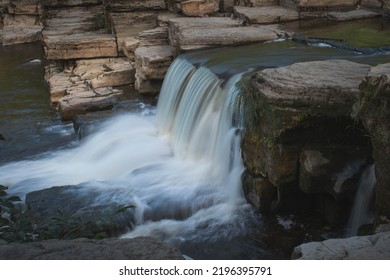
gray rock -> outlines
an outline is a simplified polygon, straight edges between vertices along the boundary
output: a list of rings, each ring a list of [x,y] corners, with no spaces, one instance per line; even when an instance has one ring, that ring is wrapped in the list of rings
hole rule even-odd
[[[382,233],[369,236],[359,236],[343,239],[331,239],[320,242],[313,242],[300,245],[294,248],[292,255],[292,259],[311,260],[341,260],[345,259],[354,260],[386,260],[390,259],[390,232]]]
[[[183,260],[184,258],[178,249],[174,247],[148,237],[138,237],[133,239],[114,239],[94,240],[86,239],[64,240],[47,240],[39,242],[20,244],[8,244],[0,243],[0,259],[5,260]]]

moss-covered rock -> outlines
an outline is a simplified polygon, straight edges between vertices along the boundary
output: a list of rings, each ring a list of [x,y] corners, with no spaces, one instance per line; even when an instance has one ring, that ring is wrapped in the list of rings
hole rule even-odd
[[[359,94],[359,84],[369,71],[370,66],[343,60],[330,60],[299,63],[284,67],[263,70],[244,78],[241,83],[242,101],[245,105],[245,133],[242,143],[242,153],[246,172],[244,176],[244,189],[248,199],[262,211],[281,211],[315,207],[323,212],[330,222],[337,224],[345,221],[352,203],[359,176],[370,155],[370,147],[369,140],[364,134],[362,127],[351,118],[352,108]]]
[[[375,160],[375,170],[377,179],[376,188],[376,210],[378,215],[384,215],[390,218],[390,110],[389,106],[390,102],[390,63],[380,65],[371,69],[360,85],[361,92],[359,99],[354,108],[354,115],[362,120],[364,126],[370,135],[373,147],[373,157]]]

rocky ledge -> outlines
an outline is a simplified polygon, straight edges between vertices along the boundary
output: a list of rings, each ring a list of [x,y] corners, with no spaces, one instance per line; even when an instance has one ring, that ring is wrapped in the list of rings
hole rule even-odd
[[[343,60],[331,60],[297,63],[289,66],[259,71],[244,85],[245,91],[244,96],[247,101],[247,129],[242,142],[243,157],[246,170],[244,177],[245,192],[249,201],[264,212],[274,212],[314,208],[322,212],[331,224],[342,224],[346,222],[359,176],[370,159],[370,148],[365,136],[351,117],[352,108],[359,94],[359,85],[370,70],[370,66]]]
[[[174,247],[148,237],[138,237],[131,239],[112,239],[96,240],[83,238],[71,240],[47,240],[39,242],[35,242],[20,244],[0,242],[0,259],[3,260],[182,260],[184,259],[179,250]]]

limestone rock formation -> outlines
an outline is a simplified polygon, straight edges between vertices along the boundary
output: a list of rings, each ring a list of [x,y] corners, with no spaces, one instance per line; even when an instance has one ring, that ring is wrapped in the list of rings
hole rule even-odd
[[[345,195],[355,192],[354,185],[369,155],[367,141],[358,128],[353,126],[353,122],[350,117],[353,105],[359,92],[359,83],[369,70],[370,66],[341,60],[331,60],[329,61],[305,62],[274,69],[266,69],[256,73],[252,81],[252,88],[246,89],[252,95],[249,99],[252,105],[248,106],[248,128],[243,139],[242,146],[244,163],[247,169],[244,179],[257,189],[246,189],[249,199],[253,200],[254,194],[259,193],[259,198],[254,200],[254,205],[262,200],[259,192],[265,191],[269,197],[273,196],[269,211],[309,207],[312,194],[322,193],[325,201],[318,206],[332,223],[344,223],[348,211],[341,211],[336,220],[333,212],[329,209],[350,207],[351,203]],[[274,187],[273,192],[270,185]]]
[[[183,260],[184,258],[178,249],[172,246],[163,243],[149,237],[139,237],[131,239],[112,239],[96,240],[86,239],[64,240],[50,240],[21,244],[14,243],[6,244],[0,244],[0,259],[5,260]]]
[[[184,51],[212,47],[234,45],[239,45],[266,41],[286,36],[286,34],[276,26],[272,25],[254,27],[252,26],[243,26],[237,21],[230,18],[209,17],[207,18],[176,18],[169,20],[169,25],[170,43],[174,49],[175,55],[176,56]]]
[[[39,0],[30,0],[16,1],[12,0],[7,2],[3,1],[0,7],[0,15],[1,13],[0,20],[3,26],[2,34],[2,41],[3,45],[9,45],[25,43],[39,41],[41,38],[41,32],[43,28],[41,20],[43,13],[43,9]]]
[[[181,3],[181,9],[183,14],[187,16],[194,17],[202,17],[207,15],[211,15],[214,13],[219,11],[219,0],[188,0],[190,1],[185,1]]]
[[[377,181],[375,188],[376,190],[376,201],[375,205],[377,214],[390,217],[390,139],[390,125],[389,127],[390,112],[388,106],[390,99],[390,64],[388,63],[371,68],[369,72],[360,85],[360,92],[359,99],[355,106],[354,111],[355,116],[361,119],[370,136],[373,146],[373,156],[375,160],[375,170]]]

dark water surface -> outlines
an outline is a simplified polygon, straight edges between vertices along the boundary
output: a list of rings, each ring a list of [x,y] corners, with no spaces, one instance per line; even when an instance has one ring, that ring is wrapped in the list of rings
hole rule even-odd
[[[20,45],[7,47],[0,46],[0,132],[5,140],[0,141],[0,163],[16,160],[20,160],[35,154],[46,152],[49,149],[53,149],[61,146],[65,143],[74,138],[72,125],[60,122],[53,108],[51,108],[48,90],[45,82],[42,63],[43,55],[40,44],[24,44]]]

